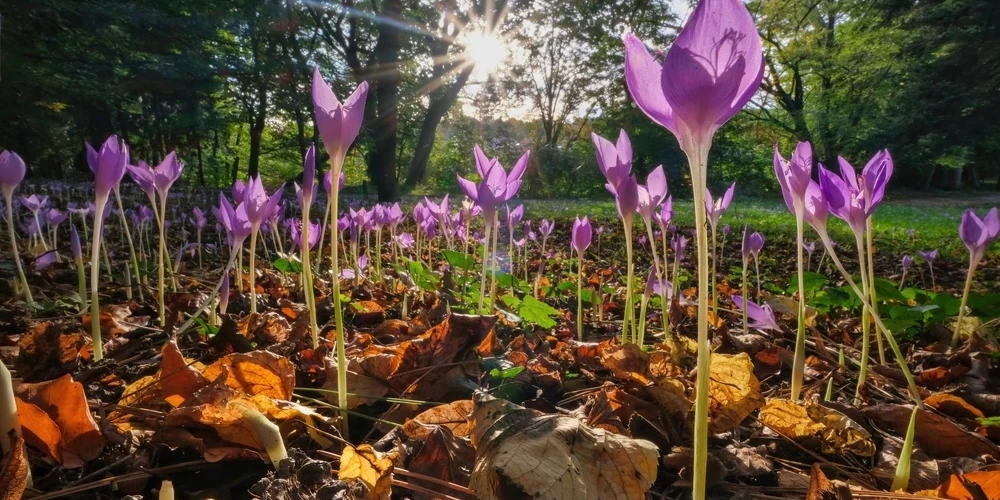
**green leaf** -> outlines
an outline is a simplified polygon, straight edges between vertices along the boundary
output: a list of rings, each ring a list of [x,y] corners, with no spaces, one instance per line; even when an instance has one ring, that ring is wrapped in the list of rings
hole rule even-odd
[[[406,260],[408,274],[417,286],[426,291],[432,292],[436,290],[436,286],[439,280],[438,276],[432,273],[420,262],[411,260]]]
[[[545,303],[536,299],[530,295],[526,295],[523,299],[518,299],[509,294],[501,298],[510,307],[516,307],[519,315],[523,320],[534,323],[543,328],[550,328],[554,327],[558,324],[553,318],[559,315],[559,311]]]
[[[961,304],[959,299],[946,293],[937,293],[929,302],[929,304],[934,304],[940,306],[942,313],[945,318],[957,315]]]
[[[813,272],[807,271],[803,273],[804,286],[806,295],[813,295],[824,287],[826,286],[828,280],[825,275]],[[791,282],[786,291],[790,295],[795,294],[798,290],[798,279],[797,275],[791,278]]]
[[[302,270],[302,263],[295,261],[291,261],[285,258],[279,258],[272,263],[273,267],[278,271],[284,273],[291,272],[300,273]]]
[[[889,308],[889,317],[895,320],[907,320],[915,322],[923,322],[924,316],[922,312],[906,306],[897,305]]]
[[[445,249],[441,252],[451,267],[466,270],[475,270],[475,258],[471,255],[464,254],[458,251]]]
[[[972,313],[985,321],[995,318],[1000,317],[1000,293],[981,294],[971,293],[968,299],[967,305],[971,309]]]
[[[887,301],[892,300],[902,302],[906,302],[906,298],[898,289],[898,284],[879,278],[875,278],[875,288],[877,299],[880,301]]]
[[[1000,416],[993,416],[989,417],[978,418],[979,423],[985,426],[1000,426]]]
[[[496,368],[492,369],[489,373],[491,377],[495,378],[504,379],[510,379],[515,377],[519,374],[524,370],[524,366],[516,366],[510,368],[501,370]]]

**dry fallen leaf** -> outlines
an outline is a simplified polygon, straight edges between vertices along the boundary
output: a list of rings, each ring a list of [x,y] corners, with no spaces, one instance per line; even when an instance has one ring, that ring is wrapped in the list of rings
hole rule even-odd
[[[182,402],[199,389],[207,384],[205,377],[183,357],[175,339],[171,339],[163,345],[159,382],[163,399],[174,407],[180,406]]]
[[[384,454],[376,451],[368,444],[364,444],[356,448],[349,445],[344,448],[341,458],[338,478],[343,481],[354,480],[360,480],[368,487],[367,500],[388,500],[391,495],[392,474],[396,453],[392,452]]]
[[[25,402],[20,397],[15,397],[18,419],[21,425],[25,442],[38,449],[47,452],[48,456],[62,464],[63,460],[60,444],[62,439],[62,434],[58,426],[51,417],[34,404]]]
[[[1000,470],[993,470],[991,471],[980,471],[968,473],[961,476],[952,474],[944,483],[940,485],[937,491],[939,497],[954,500],[979,500],[963,482],[962,479],[977,486],[987,496],[984,498],[993,499],[1000,498]]]
[[[823,472],[818,463],[814,463],[811,472],[808,490],[806,496],[806,500],[841,500],[840,496],[837,491],[827,477]]]
[[[746,352],[735,355],[713,354],[711,357],[709,399],[709,420],[710,432],[719,433],[733,428],[760,406],[761,398],[759,383],[753,371],[753,364]]]
[[[228,376],[225,381],[226,386],[237,391],[251,396],[261,394],[277,399],[288,400],[292,399],[293,390],[295,382],[295,369],[293,364],[286,358],[267,351],[258,350],[247,353],[236,353],[225,356],[205,368],[203,375],[208,381],[214,381],[222,375],[223,371],[228,370]]]
[[[440,426],[447,427],[455,437],[469,437],[469,426],[468,419],[473,410],[473,400],[460,400],[447,404],[438,406],[427,410],[406,422],[401,430],[411,439],[426,439],[427,435],[432,431],[434,426]]]
[[[49,415],[58,427],[61,434],[60,446],[63,457],[63,465],[68,468],[80,467],[86,461],[96,458],[104,448],[105,440],[90,411],[82,384],[76,382],[67,374],[56,380],[34,384],[21,384],[16,391],[18,396],[24,401],[35,405],[42,411]]]
[[[872,456],[876,451],[870,435],[864,428],[840,412],[812,403],[797,402],[784,399],[768,399],[759,413],[758,420],[764,425],[789,439],[800,440],[815,438],[819,439],[823,453],[840,453],[849,452],[862,456]]]
[[[29,463],[24,451],[24,440],[11,433],[7,436],[0,436],[0,439],[9,439],[12,444],[0,464],[0,500],[21,500],[26,489],[29,470]]]
[[[471,418],[477,457],[469,486],[481,500],[508,498],[507,488],[517,488],[529,497],[539,500],[568,500],[629,499],[644,498],[656,477],[658,462],[658,448],[649,441],[630,438],[587,426],[578,419],[563,415],[538,415],[524,408],[480,392],[474,395],[475,408]]]
[[[982,455],[989,455],[995,458],[1000,457],[1000,448],[985,438],[962,428],[948,418],[926,410],[919,410],[915,425],[915,443],[929,455],[934,458],[945,459],[952,457],[976,457]],[[863,415],[874,420],[880,425],[888,428],[898,435],[905,435],[913,408],[909,405],[882,404],[868,407],[862,410]]]

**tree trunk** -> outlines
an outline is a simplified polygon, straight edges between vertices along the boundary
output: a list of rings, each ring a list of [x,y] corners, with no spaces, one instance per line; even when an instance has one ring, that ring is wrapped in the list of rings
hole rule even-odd
[[[379,35],[374,49],[375,69],[372,75],[375,80],[375,92],[377,103],[377,117],[371,129],[374,134],[374,147],[369,165],[369,176],[376,185],[379,201],[386,202],[398,200],[398,189],[396,171],[396,147],[398,131],[398,101],[399,85],[401,78],[398,64],[399,60],[399,25],[403,23],[402,15],[403,7],[402,0],[386,0],[382,15],[391,21],[379,23]]]
[[[203,154],[202,141],[200,135],[196,139],[197,154],[198,160],[198,179],[200,186],[205,186],[204,168],[203,161]]]
[[[231,171],[232,173],[232,183],[234,183],[238,180],[239,172],[239,168],[240,158],[238,150],[237,151],[233,163]],[[241,143],[242,134],[240,128],[237,129],[236,146],[238,147]]]
[[[414,155],[410,163],[405,184],[406,188],[413,188],[423,180],[436,137],[436,130],[445,114],[449,111],[457,99],[458,95],[470,76],[474,67],[470,66],[461,73],[456,81],[451,84],[445,93],[440,95],[438,99],[432,99],[422,123],[420,134],[414,151]]]

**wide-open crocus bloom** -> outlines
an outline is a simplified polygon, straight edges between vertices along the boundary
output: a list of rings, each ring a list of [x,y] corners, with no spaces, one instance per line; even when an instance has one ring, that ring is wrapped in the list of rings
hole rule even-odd
[[[26,166],[22,158],[14,152],[5,150],[0,153],[0,189],[6,199],[10,199],[14,190],[23,179],[26,173]]]
[[[298,248],[302,248],[302,240],[301,221],[295,220],[290,220],[290,235],[293,242]],[[312,249],[318,244],[320,233],[320,228],[318,223],[314,223],[310,221],[308,234],[309,244],[309,248]]]
[[[917,251],[918,255],[922,257],[926,262],[931,263],[933,262],[937,255],[938,251],[937,249],[925,252],[923,251]]]
[[[478,205],[482,208],[488,220],[492,220],[492,216],[501,204],[513,198],[520,189],[521,179],[526,169],[529,158],[530,151],[525,152],[508,174],[496,158],[488,159],[477,144],[473,149],[477,171],[482,179],[479,185],[458,175],[458,183],[463,192]]]
[[[229,243],[233,252],[242,247],[244,242],[250,235],[252,227],[244,203],[240,203],[234,208],[224,194],[220,193],[219,215],[227,234]]]
[[[332,160],[338,167],[342,163],[347,151],[358,135],[363,119],[368,89],[368,82],[362,82],[348,98],[342,102],[338,99],[331,88],[322,77],[317,66],[314,70],[312,85],[312,94],[316,119],[316,124],[325,147]]]
[[[746,310],[747,314],[752,321],[749,326],[761,330],[773,330],[780,331],[781,329],[777,322],[773,311],[767,303],[762,306],[750,301],[746,301]],[[742,296],[738,295],[733,295],[732,300],[737,309],[742,311],[744,300]]]
[[[48,196],[40,196],[33,194],[26,197],[24,196],[20,197],[21,206],[36,215],[40,211],[45,207],[48,201]]]
[[[855,234],[863,234],[868,217],[872,215],[883,198],[886,187],[893,171],[892,159],[887,150],[881,150],[868,163],[860,176],[856,174],[854,169],[845,159],[838,157],[841,172],[839,176],[824,168],[820,169],[820,187],[827,202],[829,211],[846,222]]]
[[[734,182],[725,192],[721,198],[713,200],[711,192],[706,189],[705,193],[706,197],[705,202],[706,210],[710,223],[713,228],[717,225],[721,217],[728,209],[732,201],[735,187]]]
[[[760,37],[748,10],[739,0],[702,0],[691,14],[685,26],[668,51],[661,65],[640,40],[630,33],[625,37],[625,73],[628,90],[641,110],[655,122],[671,131],[677,138],[683,150],[692,157],[696,149],[703,147],[705,156],[715,132],[748,102],[759,86],[764,70],[764,62]]]
[[[969,250],[971,263],[979,264],[987,249],[1000,235],[1000,220],[996,206],[982,218],[978,217],[972,209],[965,210],[959,228],[959,233],[963,242]]]
[[[90,145],[86,143],[88,164],[95,176],[95,189],[98,200],[107,200],[110,193],[120,182],[129,164],[129,153],[127,145],[123,141],[119,142],[118,137],[112,134],[101,147],[99,151],[95,151]]]

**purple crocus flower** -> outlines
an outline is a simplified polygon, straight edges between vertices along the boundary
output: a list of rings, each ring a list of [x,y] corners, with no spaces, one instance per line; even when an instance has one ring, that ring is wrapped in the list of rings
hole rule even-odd
[[[965,210],[959,228],[959,233],[963,242],[969,250],[972,269],[981,261],[987,249],[1000,235],[1000,220],[996,206],[982,218],[978,217],[972,209]]]
[[[928,264],[932,263],[938,254],[938,250],[934,249],[926,252],[917,250],[917,254],[925,260]]]
[[[685,251],[688,241],[688,239],[682,235],[674,235],[671,239],[671,247],[675,254],[678,261],[684,259],[684,255]]]
[[[132,179],[147,196],[151,203],[155,205],[156,201],[156,186],[153,169],[144,161],[139,161],[137,166],[129,165],[127,168],[129,174]]]
[[[315,181],[316,173],[316,167],[315,156],[316,152],[314,142],[306,151],[303,162],[303,181],[302,188],[305,193],[302,205],[311,205],[312,201],[316,198],[317,185]]]
[[[705,202],[708,219],[713,228],[717,225],[721,217],[728,209],[732,201],[735,187],[734,182],[725,192],[722,197],[714,201],[711,192],[706,189],[705,193],[706,195]]]
[[[525,172],[530,154],[530,151],[525,152],[508,174],[496,158],[488,159],[477,144],[474,149],[477,170],[482,180],[478,185],[473,182],[458,176],[458,183],[464,193],[481,207],[488,218],[492,218],[497,207],[515,196],[521,187],[521,178]]]
[[[667,198],[661,206],[660,210],[655,218],[660,228],[661,232],[666,232],[670,227],[673,215],[672,196],[668,196]]]
[[[638,211],[640,215],[647,224],[650,224],[653,217],[655,209],[663,202],[666,197],[667,189],[667,181],[661,164],[647,176],[647,186],[638,186],[639,196]]]
[[[59,225],[67,219],[69,213],[58,210],[57,208],[52,208],[47,211],[45,216],[47,224],[51,227],[58,228]]]
[[[249,237],[252,230],[252,225],[248,216],[245,203],[239,203],[235,208],[221,192],[219,196],[220,200],[219,213],[226,230],[231,248],[235,250],[242,247],[243,243],[247,237]]]
[[[767,303],[762,306],[750,301],[746,301],[747,314],[752,321],[749,326],[761,330],[771,330],[780,331],[781,329],[777,322],[773,311]],[[744,300],[742,296],[733,294],[732,299],[736,308],[742,311]]]
[[[908,269],[912,266],[914,262],[913,258],[909,255],[903,255],[901,263],[904,270],[904,271]]]
[[[543,238],[547,238],[552,232],[554,228],[554,222],[550,222],[546,219],[542,219],[542,220],[539,226],[539,231]]]
[[[296,247],[302,248],[302,240],[301,221],[289,219],[290,233],[291,238]],[[318,243],[320,235],[320,228],[318,223],[314,223],[310,221],[309,224],[309,233],[308,237],[309,241],[309,248],[313,250]]]
[[[639,193],[637,181],[633,176],[627,175],[618,185],[613,193],[616,198],[616,204],[619,214],[623,220],[626,227],[630,228],[639,204]]]
[[[724,237],[728,235],[731,230],[731,228],[729,224],[727,224],[722,227],[721,231]]]
[[[885,189],[893,170],[892,159],[887,150],[881,150],[868,163],[859,177],[847,160],[838,157],[841,172],[840,177],[825,168],[820,168],[820,187],[828,205],[829,211],[846,222],[856,235],[863,233],[867,219],[872,215],[884,196]]]
[[[759,260],[759,255],[765,243],[765,238],[759,232],[755,232],[750,235],[749,241],[750,249],[750,253],[753,258],[755,262]]]
[[[250,180],[246,190],[244,202],[246,213],[254,230],[258,229],[265,220],[273,213],[281,199],[284,188],[284,183],[269,197],[266,192],[261,180],[259,176]]]
[[[205,227],[207,223],[207,219],[204,212],[200,208],[196,206],[192,210],[194,223],[197,230],[201,230]]]
[[[26,166],[22,158],[12,151],[7,150],[0,152],[0,188],[6,200],[10,200],[14,190],[23,179],[26,173]]]
[[[95,187],[97,200],[107,200],[110,193],[120,182],[129,164],[129,150],[124,141],[119,142],[118,137],[112,134],[101,147],[99,152],[94,150],[90,145],[86,143],[88,164],[95,176]]]
[[[607,180],[606,187],[611,193],[617,197],[617,190],[620,183],[630,176],[633,156],[630,140],[624,130],[621,130],[616,144],[592,132],[592,140],[596,149],[598,166]]]
[[[748,10],[739,0],[702,0],[693,11],[680,35],[676,38],[661,65],[638,38],[630,33],[625,36],[625,73],[628,90],[639,107],[650,119],[671,131],[677,137],[682,149],[692,155],[696,150],[710,143],[715,132],[748,102],[759,86],[764,70],[764,62],[760,38]]]
[[[404,232],[397,236],[397,241],[401,248],[408,249],[413,247],[415,240],[412,234],[408,232]]]
[[[48,196],[40,196],[33,194],[26,197],[22,196],[20,199],[21,206],[34,214],[36,214],[44,208],[48,201]]]
[[[742,240],[742,248],[741,246],[742,253],[743,265],[746,266],[751,256],[751,234],[749,230],[749,224],[746,224],[744,228]]]
[[[327,171],[323,177],[323,187],[325,192],[329,195],[331,194],[332,184],[332,171]],[[345,181],[345,176],[344,172],[341,172],[339,178],[338,187],[338,191],[344,188]]]
[[[512,229],[520,223],[523,218],[524,212],[524,208],[523,203],[511,211],[507,206],[507,220],[508,226]]]
[[[798,217],[805,208],[805,199],[808,187],[812,181],[811,172],[813,159],[811,143],[807,142],[799,142],[790,160],[785,160],[781,155],[777,145],[774,149],[774,170],[780,186],[785,203],[789,210]]]
[[[312,85],[312,94],[316,119],[316,124],[325,147],[337,171],[342,164],[348,150],[355,140],[360,130],[364,113],[368,89],[368,82],[362,82],[351,95],[343,102],[339,101],[331,88],[322,77],[317,66],[314,70]]]
[[[168,195],[169,190],[182,174],[184,165],[177,160],[175,152],[170,152],[164,159],[153,171],[153,176],[155,188],[160,197],[164,200]]]
[[[571,232],[571,245],[581,257],[591,243],[593,235],[592,227],[588,217],[586,216],[581,220],[578,215],[574,221]]]
[[[232,187],[232,196],[234,203],[238,204],[244,202],[245,198],[246,191],[248,186],[242,179],[237,179],[234,183]]]

